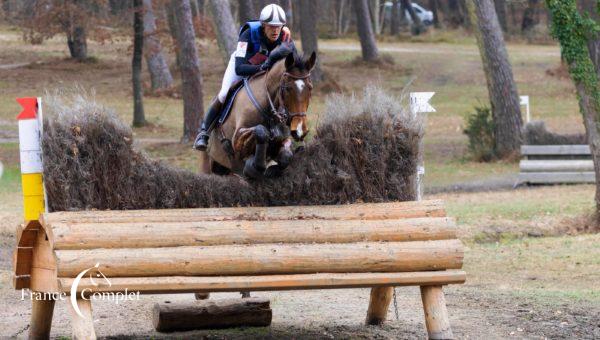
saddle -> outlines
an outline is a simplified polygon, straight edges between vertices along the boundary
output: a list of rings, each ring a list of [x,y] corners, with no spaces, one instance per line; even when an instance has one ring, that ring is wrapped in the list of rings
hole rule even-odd
[[[217,122],[217,127],[221,126],[225,122],[229,116],[232,107],[235,100],[235,98],[242,88],[244,88],[245,84],[253,78],[262,74],[267,71],[261,71],[248,78],[243,78],[233,83],[229,89],[225,98],[225,103],[223,103],[223,108],[220,113]],[[254,101],[256,99],[250,98]]]

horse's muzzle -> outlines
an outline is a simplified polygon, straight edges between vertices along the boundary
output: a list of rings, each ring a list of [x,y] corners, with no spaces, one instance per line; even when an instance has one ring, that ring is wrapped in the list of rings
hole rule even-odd
[[[291,135],[295,141],[299,142],[304,140],[304,139],[308,133],[308,132],[300,135],[297,130],[292,130],[291,133]]]

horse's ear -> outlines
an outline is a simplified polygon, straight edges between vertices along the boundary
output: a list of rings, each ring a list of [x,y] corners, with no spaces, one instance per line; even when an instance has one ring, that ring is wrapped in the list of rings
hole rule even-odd
[[[313,51],[307,61],[306,64],[307,69],[310,71],[315,67],[316,63],[316,57],[317,59],[316,53],[317,52]]]
[[[294,56],[293,53],[289,53],[286,57],[285,62],[285,66],[288,71],[294,66],[295,62]]]

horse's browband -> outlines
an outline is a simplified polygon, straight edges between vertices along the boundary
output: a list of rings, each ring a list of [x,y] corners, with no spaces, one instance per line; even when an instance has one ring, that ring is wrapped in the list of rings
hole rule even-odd
[[[311,73],[312,72],[308,72],[307,74],[301,76],[297,76],[292,74],[288,72],[284,72],[283,75],[284,76],[289,77],[295,79],[305,79],[310,77]]]

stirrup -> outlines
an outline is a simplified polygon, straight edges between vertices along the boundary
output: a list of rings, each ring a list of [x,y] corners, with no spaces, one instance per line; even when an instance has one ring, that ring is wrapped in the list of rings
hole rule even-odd
[[[202,130],[198,135],[194,143],[194,149],[201,151],[206,151],[208,146],[209,134],[206,130]]]

